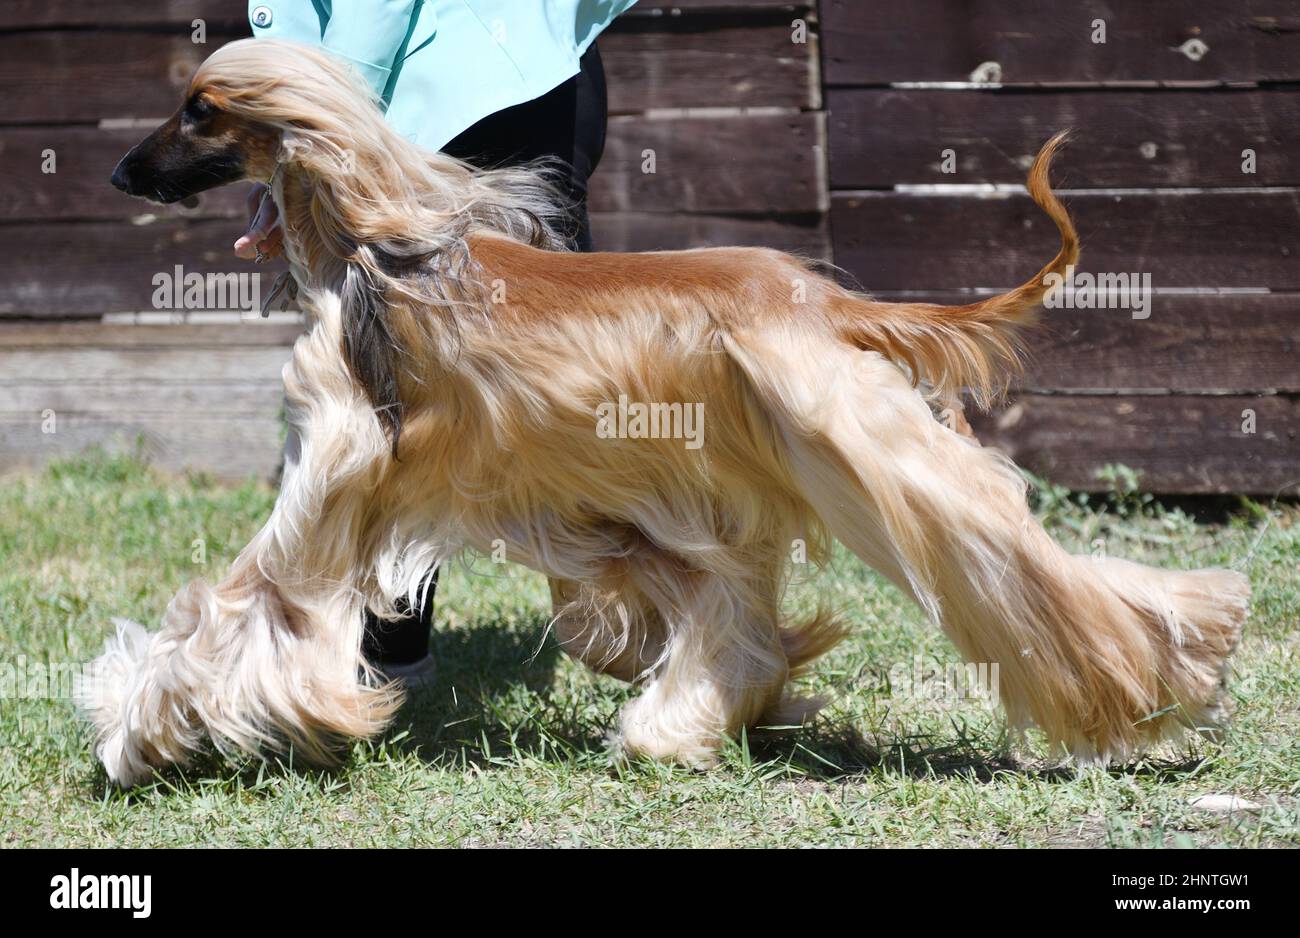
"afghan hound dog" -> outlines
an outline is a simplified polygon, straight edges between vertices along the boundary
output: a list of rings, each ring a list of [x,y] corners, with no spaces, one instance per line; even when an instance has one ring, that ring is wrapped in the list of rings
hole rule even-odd
[[[727,248],[647,253],[568,253],[557,234],[564,213],[542,168],[481,169],[406,141],[387,124],[377,101],[347,66],[318,50],[271,40],[242,40],[222,47],[197,70],[181,109],[122,159],[114,178],[129,193],[169,203],[235,180],[267,181],[283,219],[285,251],[308,323],[282,373],[293,437],[275,509],[220,583],[191,582],[172,599],[158,633],[122,621],[79,695],[98,732],[97,752],[113,781],[133,785],[212,742],[225,754],[291,746],[306,758],[328,760],[343,738],[374,735],[392,718],[401,696],[362,657],[364,611],[393,619],[401,603],[416,602],[427,571],[463,549],[500,552],[550,578],[558,644],[589,667],[639,685],[613,736],[622,751],[707,768],[729,733],[805,718],[819,702],[789,697],[785,685],[844,633],[829,613],[789,622],[781,610],[795,543],[821,561],[833,537],[898,587],[943,628],[964,660],[999,664],[999,695],[1011,727],[1039,727],[1055,751],[1089,762],[1123,758],[1185,729],[1214,729],[1227,716],[1226,669],[1247,611],[1248,581],[1230,570],[1169,571],[1065,553],[1030,514],[1024,481],[1009,461],[935,417],[966,394],[983,406],[1006,389],[1020,357],[1018,337],[1045,297],[1044,278],[1077,261],[1077,233],[1048,181],[1056,137],[1036,157],[1027,189],[1061,232],[1060,253],[1028,282],[1008,293],[961,306],[879,302],[841,286],[814,264],[771,249]],[[704,418],[689,439],[683,429],[692,413]]]

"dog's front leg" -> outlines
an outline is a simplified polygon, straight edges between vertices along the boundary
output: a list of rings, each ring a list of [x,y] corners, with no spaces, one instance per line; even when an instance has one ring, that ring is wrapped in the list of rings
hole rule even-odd
[[[288,742],[312,760],[323,760],[339,736],[365,736],[380,730],[400,701],[394,692],[376,685],[360,654],[368,567],[363,552],[375,486],[388,461],[388,444],[371,411],[336,365],[337,355],[319,329],[300,339],[284,379],[299,446],[291,445],[283,484],[270,520],[235,560],[227,576],[214,586],[198,580],[183,588],[168,606],[160,632],[150,634],[134,623],[119,622],[118,632],[79,690],[80,701],[98,730],[97,751],[113,781],[132,785],[147,779],[154,768],[182,762],[210,736],[220,748],[254,752]]]
[[[224,751],[256,752],[288,742],[314,762],[327,760],[331,744],[341,736],[364,736],[381,729],[396,705],[392,694],[367,682],[359,654],[362,601],[355,589],[285,589],[265,576],[256,564],[262,545],[256,541],[241,554],[226,577],[214,585],[198,579],[181,589],[168,606],[160,632],[149,634],[137,623],[118,619],[118,631],[101,658],[93,664],[78,696],[98,731],[97,752],[113,781],[128,786],[147,780],[154,768],[184,762],[209,737]]]

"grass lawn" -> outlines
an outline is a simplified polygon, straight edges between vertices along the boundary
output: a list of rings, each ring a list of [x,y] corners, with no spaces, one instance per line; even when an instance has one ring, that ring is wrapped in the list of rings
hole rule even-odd
[[[277,763],[231,767],[210,759],[130,793],[113,790],[90,754],[90,735],[66,697],[0,699],[0,814],[4,846],[339,846],[462,845],[773,846],[1297,845],[1300,835],[1300,510],[1244,502],[1212,523],[1198,523],[1182,511],[1128,495],[1087,502],[1050,488],[1038,493],[1039,512],[1057,537],[1078,552],[1098,550],[1167,567],[1230,565],[1249,574],[1255,594],[1232,688],[1238,706],[1233,731],[1221,745],[1194,739],[1128,767],[1074,773],[1005,738],[999,717],[978,700],[947,702],[907,693],[900,676],[955,663],[951,647],[894,589],[841,550],[828,568],[800,576],[788,601],[797,607],[825,597],[846,612],[854,633],[802,682],[834,701],[808,729],[735,743],[718,769],[704,775],[650,763],[611,766],[602,741],[629,689],[570,662],[544,635],[550,600],[543,578],[523,569],[468,557],[447,571],[438,595],[435,652],[441,663],[441,683],[412,697],[387,736],[353,746],[338,771],[323,772]],[[130,459],[99,456],[0,481],[0,666],[33,673],[33,664],[83,662],[99,653],[112,616],[125,615],[154,627],[174,590],[195,575],[216,579],[270,510],[275,492],[263,485],[221,487],[194,480],[162,478]],[[1218,814],[1193,807],[1189,801],[1204,794],[1236,794],[1258,808]]]

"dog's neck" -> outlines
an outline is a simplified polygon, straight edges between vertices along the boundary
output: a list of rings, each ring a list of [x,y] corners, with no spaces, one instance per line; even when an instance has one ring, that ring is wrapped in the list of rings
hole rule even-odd
[[[297,167],[285,165],[272,182],[272,195],[278,206],[283,229],[285,254],[294,277],[301,289],[308,291],[337,288],[345,272],[347,262],[330,251],[320,234],[312,214],[313,181]]]
[[[321,232],[316,216],[321,207],[313,204],[317,182],[299,167],[284,165],[273,188],[273,196],[279,208],[284,232],[284,248],[291,272],[299,287],[300,306],[310,322],[316,322],[324,309],[336,309],[347,320],[349,290],[344,288],[353,259],[337,250],[337,240]],[[458,355],[458,341],[462,326],[450,309],[443,315],[428,315],[428,310],[447,306],[448,300],[458,304],[477,302],[476,287],[452,275],[445,283],[435,276],[424,282],[423,286],[439,291],[415,312],[408,301],[391,307],[384,302],[384,326],[387,331],[386,341],[393,341],[400,349],[420,348],[426,374],[447,374]],[[329,294],[343,303],[320,302]],[[451,297],[440,293],[441,285],[454,292]]]

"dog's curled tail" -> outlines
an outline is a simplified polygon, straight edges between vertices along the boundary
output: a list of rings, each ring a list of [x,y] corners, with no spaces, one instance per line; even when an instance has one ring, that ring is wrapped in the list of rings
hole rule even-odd
[[[1055,258],[1028,281],[1013,290],[977,303],[955,306],[920,303],[885,303],[853,293],[845,307],[844,338],[861,348],[875,350],[910,368],[914,382],[926,381],[940,397],[954,399],[965,389],[979,407],[987,407],[1005,392],[1010,381],[1022,366],[1021,329],[1033,322],[1050,285],[1046,281],[1050,274],[1064,277],[1067,267],[1078,262],[1079,240],[1069,214],[1051,189],[1049,175],[1052,159],[1069,134],[1065,130],[1052,137],[1039,152],[1029,172],[1027,187],[1031,198],[1051,217],[1059,232],[1062,244]]]

